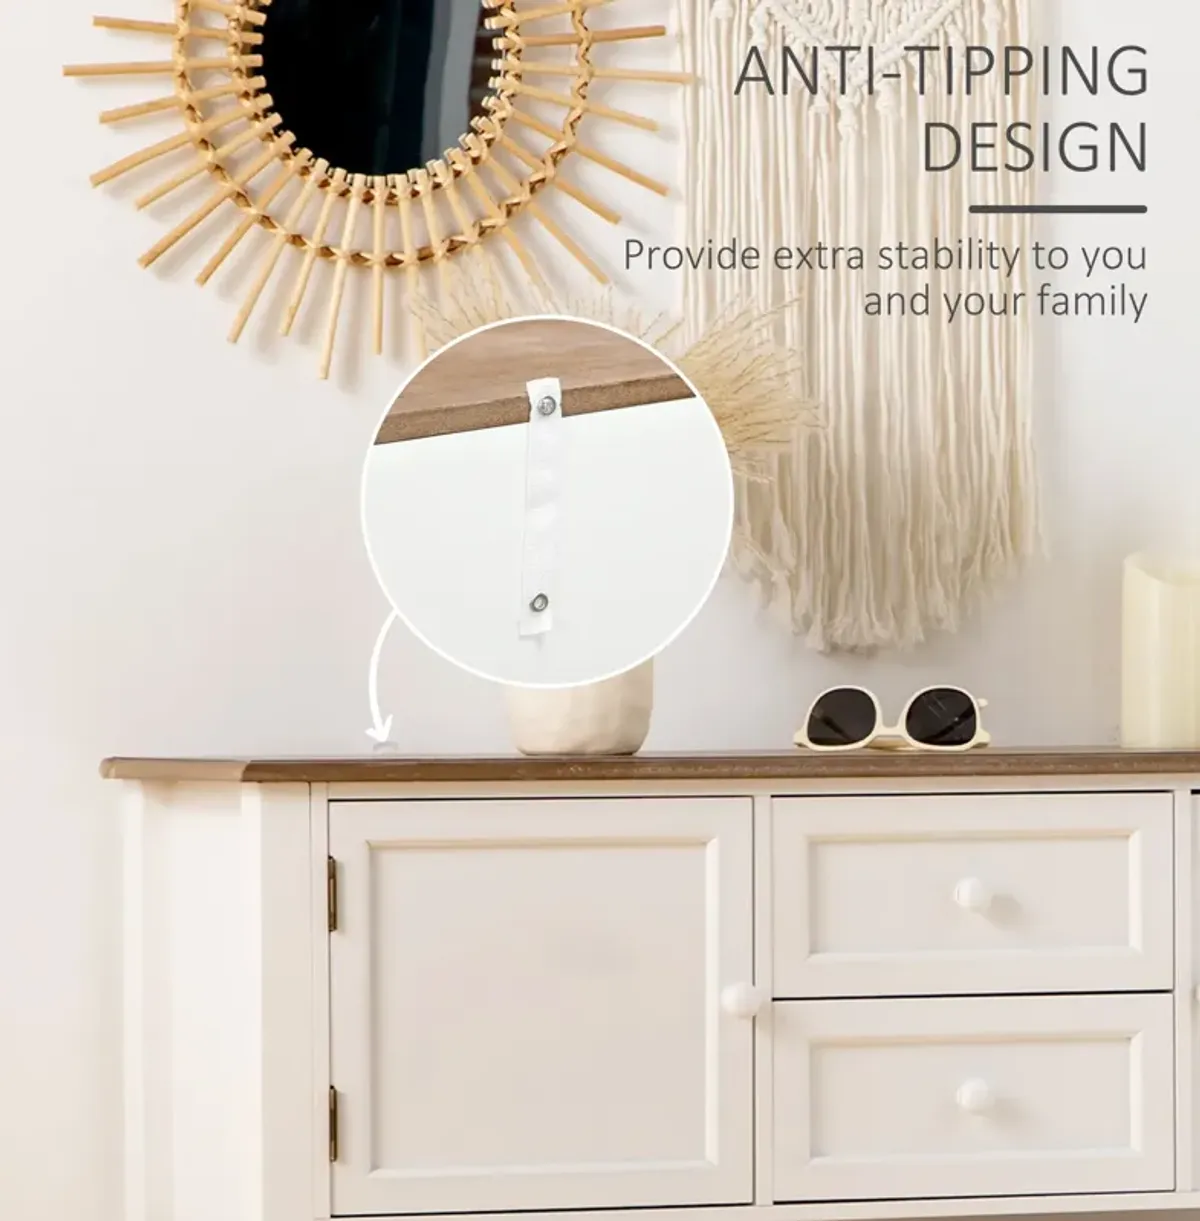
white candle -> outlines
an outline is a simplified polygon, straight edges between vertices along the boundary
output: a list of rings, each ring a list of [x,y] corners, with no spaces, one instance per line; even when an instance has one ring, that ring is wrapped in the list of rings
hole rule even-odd
[[[1200,560],[1145,554],[1131,556],[1125,561],[1123,593],[1122,745],[1134,749],[1200,749]]]

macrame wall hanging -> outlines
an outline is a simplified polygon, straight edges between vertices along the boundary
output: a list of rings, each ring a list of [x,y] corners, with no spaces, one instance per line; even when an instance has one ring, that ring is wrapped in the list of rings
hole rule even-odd
[[[685,100],[689,246],[735,240],[769,253],[779,247],[860,246],[868,253],[863,270],[729,271],[691,274],[685,292],[687,325],[701,330],[733,297],[777,313],[782,341],[802,356],[804,391],[823,413],[824,428],[805,431],[775,464],[771,480],[746,483],[741,490],[738,568],[766,591],[797,632],[822,651],[909,648],[937,630],[955,630],[971,607],[1040,548],[1040,530],[1030,406],[1030,324],[1027,317],[945,318],[938,305],[942,291],[1007,295],[1026,288],[1022,269],[879,274],[872,257],[884,245],[982,240],[1029,251],[1029,220],[1019,215],[969,216],[970,204],[1027,203],[1032,174],[923,173],[925,123],[944,122],[966,131],[974,120],[1009,122],[1033,116],[1033,88],[1023,83],[1007,97],[1000,76],[977,79],[972,97],[929,84],[919,97],[914,63],[904,46],[1029,45],[1026,0],[705,0],[681,6],[686,52],[701,83]],[[900,81],[811,94],[794,86],[788,96],[734,87],[752,45],[776,74],[785,42],[795,50],[842,45],[875,47],[877,73],[899,69]],[[866,315],[866,293],[915,291],[930,287],[930,317]]]

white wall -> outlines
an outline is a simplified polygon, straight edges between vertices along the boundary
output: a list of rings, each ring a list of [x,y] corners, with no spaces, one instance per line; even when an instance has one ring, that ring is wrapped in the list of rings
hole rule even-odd
[[[287,342],[231,348],[224,341],[240,280],[195,289],[196,257],[171,259],[149,276],[133,260],[163,232],[159,218],[132,210],[130,189],[90,192],[85,175],[130,149],[132,138],[97,126],[97,109],[156,92],[60,80],[61,62],[155,53],[90,29],[91,0],[10,6],[4,17],[8,61],[0,85],[7,121],[6,261],[0,298],[5,430],[0,451],[0,553],[5,563],[0,638],[0,819],[4,858],[0,919],[0,1215],[30,1221],[113,1221],[118,1201],[116,903],[115,821],[95,767],[104,753],[335,752],[366,748],[365,661],[387,605],[374,586],[359,537],[356,486],[362,454],[399,370],[366,362],[357,380],[322,386],[313,379],[316,351]],[[1007,591],[971,629],[910,659],[842,662],[815,658],[759,618],[747,593],[730,582],[661,661],[652,749],[784,746],[810,693],[833,677],[869,680],[891,705],[933,676],[963,681],[992,700],[992,727],[1001,742],[1082,742],[1111,738],[1117,718],[1119,560],[1128,549],[1164,540],[1196,505],[1192,464],[1200,449],[1194,295],[1200,255],[1193,232],[1197,109],[1188,75],[1200,31],[1200,8],[1190,0],[1034,0],[1043,15],[1058,6],[1071,39],[1144,39],[1154,48],[1152,218],[1103,231],[1151,235],[1151,317],[1136,334],[1107,324],[1076,325],[1043,338],[1041,416],[1053,557]],[[419,751],[505,750],[500,693],[457,672],[398,633],[387,654],[383,694],[403,748]],[[670,234],[671,210],[593,170],[582,179],[620,202],[633,234]],[[671,172],[653,139],[622,130],[599,138],[651,172]],[[610,266],[620,257],[620,235],[578,227]],[[166,0],[129,0],[130,15],[165,16]],[[1063,226],[1082,239],[1102,222]]]

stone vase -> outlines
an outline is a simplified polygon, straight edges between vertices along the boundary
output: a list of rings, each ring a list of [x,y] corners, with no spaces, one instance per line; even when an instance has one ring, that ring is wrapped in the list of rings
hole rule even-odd
[[[555,690],[509,687],[506,692],[509,724],[515,747],[524,755],[633,755],[642,747],[649,732],[653,702],[653,658],[627,672],[595,684]]]

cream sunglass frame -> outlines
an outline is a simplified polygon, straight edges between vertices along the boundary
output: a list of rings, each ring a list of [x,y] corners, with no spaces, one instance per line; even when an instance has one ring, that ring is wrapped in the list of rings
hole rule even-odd
[[[950,683],[926,685],[914,693],[904,705],[899,722],[895,727],[885,724],[881,702],[876,694],[867,688],[853,684],[836,684],[826,688],[812,700],[806,712],[802,726],[794,736],[794,745],[816,752],[837,753],[867,749],[933,752],[964,752],[990,745],[990,734],[982,728],[982,712],[988,705],[988,700],[979,698],[962,686]],[[967,697],[974,704],[976,725],[973,738],[964,744],[942,745],[923,743],[913,738],[905,728],[911,708],[921,697],[938,690],[953,690]],[[823,699],[835,691],[857,691],[869,697],[875,709],[875,723],[871,732],[861,741],[849,744],[827,745],[812,743],[808,729],[814,710]]]

